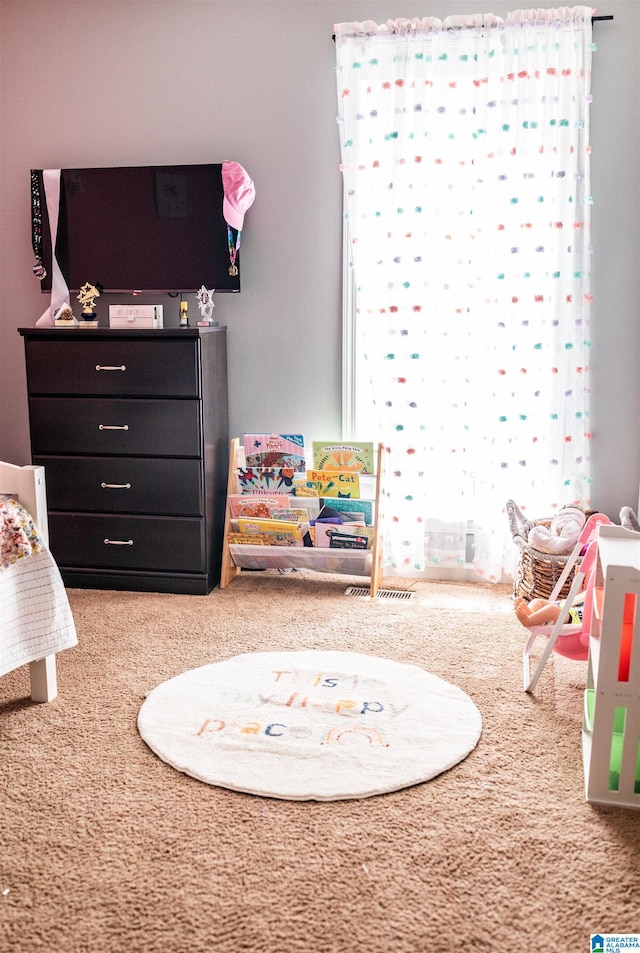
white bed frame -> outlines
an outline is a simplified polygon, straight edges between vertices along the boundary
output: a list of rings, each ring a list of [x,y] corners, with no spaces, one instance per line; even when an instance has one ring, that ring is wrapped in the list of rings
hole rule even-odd
[[[45,472],[43,466],[27,466],[21,467],[6,463],[0,462],[0,494],[14,494],[31,516],[46,546],[49,544],[48,529]],[[35,702],[48,702],[54,699],[58,692],[55,653],[42,659],[29,663],[30,667],[31,699]]]

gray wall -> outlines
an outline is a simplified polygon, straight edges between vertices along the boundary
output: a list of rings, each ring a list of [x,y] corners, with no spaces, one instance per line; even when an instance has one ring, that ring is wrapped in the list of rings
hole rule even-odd
[[[0,457],[18,464],[30,462],[22,340],[15,329],[33,325],[48,303],[31,271],[29,168],[237,161],[254,177],[258,197],[247,216],[242,246],[243,288],[241,295],[217,296],[215,318],[228,326],[231,434],[270,429],[304,433],[308,438],[341,437],[341,192],[332,29],[334,22],[475,12],[480,6],[501,16],[518,5],[508,2],[381,0],[0,0]],[[597,10],[616,19],[596,25],[592,117],[594,219],[592,366],[594,505],[615,517],[621,505],[637,503],[640,468],[640,361],[638,264],[640,259],[639,83],[640,5],[634,0],[610,0]],[[177,302],[163,301],[169,322],[177,323]]]

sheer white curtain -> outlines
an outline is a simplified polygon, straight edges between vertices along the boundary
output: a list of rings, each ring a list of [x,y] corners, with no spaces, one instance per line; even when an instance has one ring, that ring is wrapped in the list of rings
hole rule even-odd
[[[464,562],[465,527],[472,522],[475,538],[474,570],[482,579],[495,581],[511,570],[516,556],[503,508],[511,497],[533,517],[550,515],[567,502],[589,505],[590,218],[589,135],[592,8],[582,7],[516,11],[503,20],[491,15],[335,25],[340,139],[348,246],[359,323],[381,440],[386,447],[386,562],[402,574],[425,569],[425,531],[433,517],[451,526],[449,562]]]

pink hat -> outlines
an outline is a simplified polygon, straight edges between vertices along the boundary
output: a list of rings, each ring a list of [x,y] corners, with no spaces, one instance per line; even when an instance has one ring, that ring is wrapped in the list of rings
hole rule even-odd
[[[245,212],[251,207],[255,198],[255,187],[253,182],[246,171],[238,162],[226,160],[222,164],[222,178],[224,194],[223,205],[223,214],[227,223],[238,231],[242,230]]]

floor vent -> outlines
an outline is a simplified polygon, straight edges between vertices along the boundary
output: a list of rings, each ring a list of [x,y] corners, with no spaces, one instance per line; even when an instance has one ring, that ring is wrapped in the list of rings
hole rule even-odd
[[[406,601],[412,599],[415,594],[413,591],[384,589],[379,589],[376,594],[376,598],[381,599],[390,599]],[[350,587],[345,590],[345,595],[352,596],[370,596],[370,589],[367,587]]]

